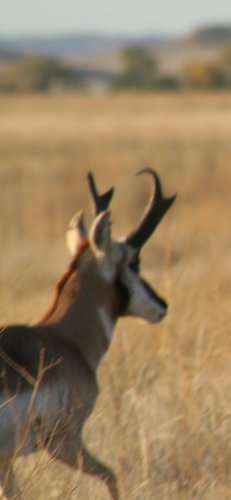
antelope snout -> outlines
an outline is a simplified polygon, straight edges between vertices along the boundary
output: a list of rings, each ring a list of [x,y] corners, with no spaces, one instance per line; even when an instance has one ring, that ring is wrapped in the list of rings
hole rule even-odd
[[[167,314],[168,310],[168,306],[167,304],[163,304],[161,307],[161,308],[158,309],[156,317],[156,322],[160,322],[163,318],[164,319]]]

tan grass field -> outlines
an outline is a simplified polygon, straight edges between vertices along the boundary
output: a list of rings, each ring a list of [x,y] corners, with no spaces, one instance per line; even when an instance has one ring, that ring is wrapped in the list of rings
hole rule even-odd
[[[54,284],[69,262],[65,244],[65,231],[69,219],[79,208],[84,208],[89,224],[91,215],[86,179],[87,170],[92,168],[102,190],[115,184],[116,190],[112,205],[113,233],[116,237],[130,231],[136,223],[146,202],[150,187],[148,178],[133,176],[140,167],[153,166],[162,177],[166,195],[178,192],[177,201],[143,251],[142,272],[169,303],[169,315],[159,326],[151,326],[134,319],[120,320],[112,344],[100,367],[98,375],[101,393],[95,409],[85,429],[85,440],[89,449],[117,472],[122,500],[179,500],[184,499],[223,500],[231,498],[231,340],[230,330],[231,268],[230,263],[231,241],[230,219],[231,165],[231,94],[167,94],[141,95],[92,95],[0,96],[0,235],[0,306],[1,322],[33,322],[40,317],[52,296]],[[59,499],[74,500],[102,500],[109,498],[104,485],[96,479],[71,472],[66,467],[49,462],[47,454],[40,453],[31,457],[16,460],[15,467],[25,500]]]

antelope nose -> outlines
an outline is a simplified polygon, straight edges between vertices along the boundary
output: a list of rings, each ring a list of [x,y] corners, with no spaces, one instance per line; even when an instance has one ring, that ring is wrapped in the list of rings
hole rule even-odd
[[[167,314],[168,307],[166,304],[165,306],[161,308],[162,309],[158,312],[157,319],[159,321],[161,321]]]

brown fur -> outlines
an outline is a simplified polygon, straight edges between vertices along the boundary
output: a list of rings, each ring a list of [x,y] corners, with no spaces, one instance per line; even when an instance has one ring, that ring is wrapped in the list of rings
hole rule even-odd
[[[81,255],[88,248],[89,244],[87,240],[86,240],[82,242],[82,243],[79,247],[77,252],[70,263],[68,268],[60,277],[58,281],[55,286],[54,295],[50,305],[49,305],[47,310],[43,315],[38,321],[37,324],[41,324],[45,323],[55,310],[58,300],[62,290],[73,272]]]

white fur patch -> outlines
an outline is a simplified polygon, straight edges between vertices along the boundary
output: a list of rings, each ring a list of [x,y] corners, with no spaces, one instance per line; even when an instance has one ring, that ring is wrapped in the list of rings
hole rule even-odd
[[[144,319],[150,322],[158,322],[165,316],[166,312],[165,307],[160,304],[154,297],[151,297],[141,280],[136,276],[130,270],[126,269],[126,270],[123,274],[123,280],[129,290],[130,296],[127,312],[128,315],[139,317]]]

